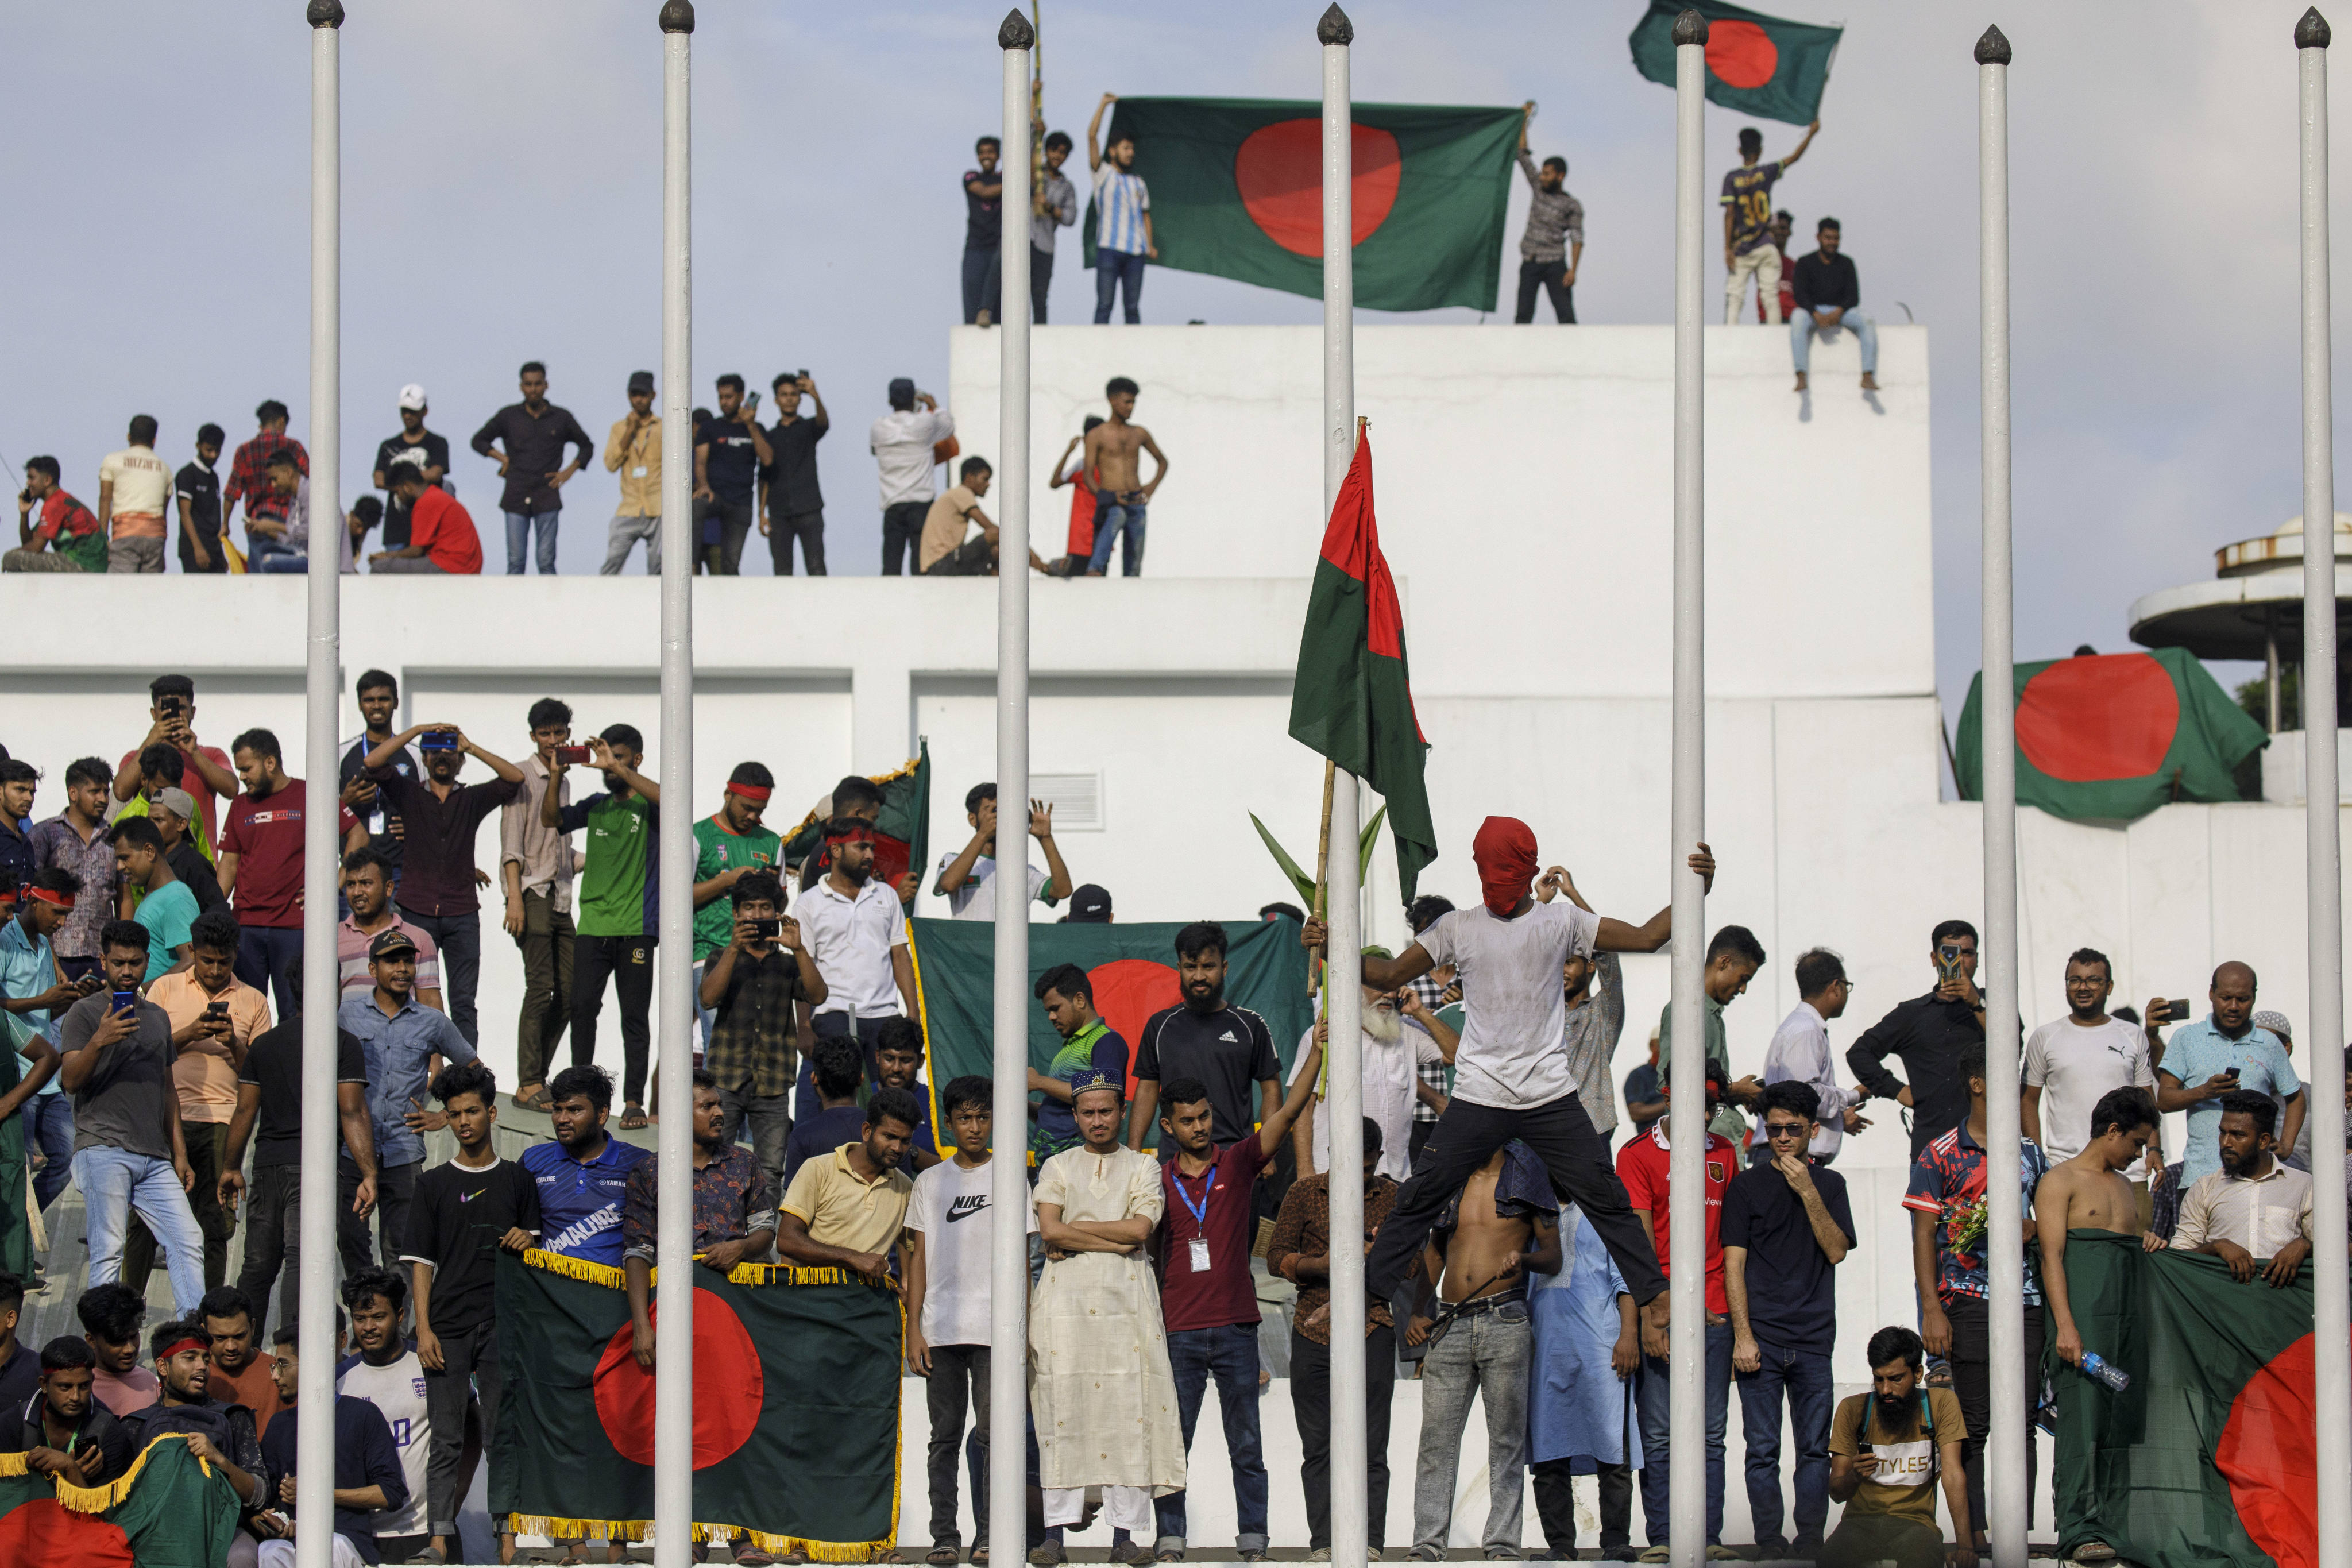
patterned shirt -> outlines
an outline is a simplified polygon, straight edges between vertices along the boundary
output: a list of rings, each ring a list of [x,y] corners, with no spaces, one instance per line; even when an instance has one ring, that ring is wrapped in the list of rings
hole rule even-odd
[[[1302,1175],[1290,1188],[1281,1205],[1265,1256],[1268,1271],[1278,1278],[1294,1278],[1285,1270],[1294,1256],[1328,1256],[1330,1245],[1330,1207],[1328,1174]],[[1319,1344],[1329,1344],[1328,1321],[1309,1324],[1304,1320],[1318,1308],[1329,1301],[1328,1277],[1311,1283],[1300,1282],[1292,1322],[1302,1338]],[[1367,1232],[1376,1229],[1393,1209],[1400,1191],[1397,1182],[1381,1175],[1370,1182],[1364,1194],[1364,1220]],[[1389,1303],[1375,1300],[1368,1304],[1368,1333],[1371,1326],[1394,1326]]]
[[[1441,1006],[1447,982],[1441,982],[1432,973],[1425,973],[1406,984],[1425,1007],[1434,1012]],[[1446,1065],[1441,1062],[1416,1062],[1416,1073],[1421,1081],[1442,1097],[1447,1091]],[[1438,1111],[1428,1101],[1415,1095],[1412,1119],[1416,1122],[1433,1122],[1438,1120]],[[1408,1019],[1408,1026],[1421,1027]]]
[[[79,879],[80,885],[74,908],[54,937],[55,951],[68,958],[100,957],[100,931],[114,916],[118,889],[118,875],[114,847],[103,827],[93,832],[86,842],[63,814],[36,825],[29,837],[38,868],[62,868]]]
[[[1532,192],[1526,227],[1518,247],[1523,259],[1540,261],[1565,261],[1570,242],[1580,247],[1584,243],[1583,226],[1584,210],[1580,202],[1564,189],[1547,192],[1541,184],[1537,166],[1529,153],[1521,148],[1517,159]]]
[[[1146,253],[1148,242],[1144,217],[1150,205],[1146,182],[1139,176],[1122,171],[1108,159],[1094,172],[1097,212],[1097,249],[1139,255]]]
[[[751,1150],[731,1142],[693,1174],[694,1249],[698,1254],[715,1242],[742,1238],[774,1226],[775,1196],[770,1179]],[[658,1161],[646,1158],[629,1173],[623,1207],[622,1228],[623,1256],[654,1263],[656,1259]]]
[[[222,515],[226,520],[241,496],[246,500],[248,525],[253,518],[285,519],[292,498],[278,494],[267,477],[267,460],[278,450],[291,447],[300,474],[309,475],[308,456],[301,444],[289,438],[280,431],[265,429],[240,446],[234,456],[230,477],[221,497]]]
[[[809,999],[793,951],[773,944],[763,956],[740,951],[734,955],[727,991],[716,1005],[705,1064],[724,1089],[748,1089],[761,1098],[784,1095],[792,1089],[796,1062],[794,1047],[794,1003]]]
[[[1764,243],[1772,219],[1770,192],[1783,172],[1783,164],[1777,161],[1736,168],[1725,175],[1720,200],[1731,216],[1731,247],[1735,256],[1748,253]]]
[[[604,1150],[586,1163],[574,1159],[559,1142],[536,1143],[525,1151],[520,1163],[537,1184],[541,1211],[541,1246],[550,1252],[618,1267],[622,1258],[622,1215],[628,1178],[637,1166],[653,1159],[652,1152],[607,1134]]]
[[[1937,1216],[1937,1292],[1947,1303],[1958,1295],[1986,1299],[1989,1289],[1985,1241],[1988,1224],[1985,1152],[1963,1123],[1932,1142],[1914,1163],[1904,1207]],[[2037,1306],[2042,1299],[2032,1247],[2033,1195],[2049,1163],[2032,1141],[2021,1138],[2021,1216],[2026,1236],[2024,1300]]]

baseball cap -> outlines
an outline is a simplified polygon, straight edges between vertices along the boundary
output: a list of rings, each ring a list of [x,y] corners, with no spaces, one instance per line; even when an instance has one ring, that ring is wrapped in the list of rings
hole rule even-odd
[[[424,411],[427,406],[426,393],[420,384],[409,384],[402,387],[398,400],[398,407],[403,410]]]
[[[400,952],[414,954],[418,951],[415,940],[405,931],[396,927],[377,933],[370,942],[368,955],[371,960],[383,958]]]
[[[889,382],[887,399],[894,409],[911,408],[915,401],[916,388],[914,381],[908,377],[898,377]]]
[[[625,389],[630,395],[639,393],[652,394],[655,389],[655,378],[652,372],[641,370],[631,374]]]
[[[1112,912],[1112,899],[1107,889],[1097,884],[1086,884],[1076,888],[1072,896],[1068,919],[1075,923],[1110,923]]]
[[[191,795],[184,789],[173,787],[159,791],[152,804],[163,807],[184,822],[192,821],[194,816],[194,804]]]

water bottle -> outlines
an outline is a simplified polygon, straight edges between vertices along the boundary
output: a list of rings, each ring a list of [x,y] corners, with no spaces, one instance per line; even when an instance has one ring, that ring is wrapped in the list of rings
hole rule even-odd
[[[2103,1383],[2114,1393],[2120,1394],[2128,1389],[2131,1380],[2128,1373],[2094,1352],[2085,1352],[2082,1357],[2081,1369],[2084,1373]]]

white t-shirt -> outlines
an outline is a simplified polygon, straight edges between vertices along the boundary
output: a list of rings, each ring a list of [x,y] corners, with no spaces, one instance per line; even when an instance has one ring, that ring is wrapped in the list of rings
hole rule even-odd
[[[130,514],[149,516],[161,520],[167,517],[173,489],[173,471],[150,447],[133,447],[107,455],[100,468],[100,482],[112,484],[111,507],[115,517]]]
[[[951,919],[981,921],[994,919],[994,881],[998,862],[992,857],[976,858],[963,884],[947,896]],[[1026,868],[1029,900],[1036,901],[1050,880],[1046,873],[1033,865]],[[942,856],[934,886],[956,857]]]
[[[1420,1063],[1443,1063],[1443,1054],[1433,1037],[1416,1026],[1405,1026],[1397,1040],[1383,1043],[1366,1032],[1361,1042],[1362,1114],[1381,1127],[1383,1145],[1376,1173],[1402,1182],[1411,1174],[1410,1142]],[[1315,1173],[1327,1173],[1329,1163],[1329,1121],[1323,1096],[1319,1093],[1307,1108]],[[1302,1035],[1293,1061],[1301,1060],[1313,1043],[1314,1028],[1310,1026]]]
[[[992,1222],[986,1218],[992,1206],[992,1162],[968,1170],[951,1156],[917,1175],[906,1216],[906,1227],[923,1236],[926,1286],[921,1328],[926,1339],[935,1345],[989,1344],[992,1338]],[[1028,1233],[1038,1233],[1034,1200],[1024,1182]],[[984,1218],[980,1226],[966,1223],[972,1217]]]
[[[409,1491],[408,1501],[397,1511],[376,1514],[373,1526],[379,1538],[422,1534],[428,1529],[426,1483],[431,1436],[424,1370],[414,1350],[383,1367],[370,1364],[363,1356],[353,1356],[338,1373],[337,1392],[375,1404],[388,1425]]]
[[[877,458],[882,507],[917,501],[928,502],[933,498],[933,446],[955,433],[953,418],[945,411],[909,410],[889,412],[876,421],[869,433],[869,448]]]
[[[2041,1146],[2053,1163],[2074,1156],[2088,1144],[2092,1113],[2098,1100],[2113,1089],[2135,1085],[2154,1093],[2155,1080],[2143,1028],[2135,1023],[2111,1018],[2095,1026],[2077,1026],[2071,1018],[2060,1018],[2037,1027],[2026,1045],[2021,1082],[2043,1089],[2039,1108],[2042,1132]],[[2146,1180],[2145,1167],[2136,1163],[2126,1173],[2136,1180]]]
[[[1423,931],[1416,941],[1439,966],[1454,964],[1463,989],[1465,1020],[1455,1060],[1454,1098],[1494,1108],[1518,1109],[1549,1103],[1578,1090],[1564,1048],[1565,1000],[1559,974],[1570,954],[1592,954],[1600,917],[1561,898],[1508,920],[1495,915],[1482,904],[1447,913]]]
[[[810,953],[826,984],[828,995],[816,1013],[848,1012],[860,1018],[893,1016],[901,1011],[890,952],[908,942],[904,911],[894,889],[877,879],[867,881],[852,898],[835,891],[827,874],[802,893],[792,908]]]

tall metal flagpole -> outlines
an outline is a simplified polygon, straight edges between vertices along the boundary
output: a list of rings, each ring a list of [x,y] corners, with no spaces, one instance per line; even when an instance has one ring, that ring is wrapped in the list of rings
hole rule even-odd
[[[1694,9],[1676,18],[1676,238],[1675,374],[1672,817],[1671,1082],[1676,1087],[1670,1108],[1670,1253],[1682,1260],[1705,1256],[1704,1159],[1706,1133],[1703,962],[1706,941],[1704,885],[1689,871],[1685,858],[1705,836],[1704,614],[1704,277],[1709,256],[1702,128],[1708,21]],[[1679,1439],[1669,1449],[1670,1559],[1679,1568],[1699,1568],[1706,1555],[1705,1348],[1705,1270],[1685,1267],[1671,1277],[1670,1417]]]
[[[2305,650],[2302,683],[2305,753],[2310,1072],[2314,1149],[2327,1152],[2344,1147],[2345,1107],[2330,1087],[2343,1082],[2344,1038],[2341,942],[2336,614],[2334,537],[2326,68],[2330,26],[2315,8],[2307,11],[2295,28],[2300,85]],[[2318,1562],[2352,1561],[2352,1283],[2347,1282],[2346,1194],[2338,1184],[2324,1180],[2313,1184]]]
[[[690,0],[666,0],[656,18],[663,36],[664,173],[662,229],[662,570],[660,612],[660,782],[669,806],[659,817],[658,1081],[661,1103],[668,1109],[658,1132],[657,1266],[661,1289],[656,1331],[655,1549],[659,1568],[687,1568],[692,1558],[693,1472],[693,1291],[688,1288],[693,1247],[692,1169],[690,1151],[691,1045],[695,1016],[691,995],[693,735],[692,570],[696,552],[691,506],[690,59],[695,15]]]
[[[997,857],[1016,861],[1012,882],[1000,884],[994,910],[993,1033],[993,1153],[991,1164],[991,1464],[987,1482],[993,1549],[1013,1563],[1020,1559],[1027,1506],[1025,1465],[1027,1254],[1025,1224],[1030,911],[1024,899],[1002,894],[1005,886],[1019,886],[1025,861],[1029,776],[1029,671],[1031,148],[1030,50],[1036,38],[1031,23],[1015,6],[1004,17],[996,40],[1003,54],[1000,362],[1000,474],[996,769],[1000,828]]]
[[[1331,852],[1328,867],[1328,1068],[1323,1106],[1329,1148],[1329,1502],[1333,1561],[1363,1563],[1369,1531],[1365,1344],[1363,1334],[1348,1327],[1363,1321],[1364,1275],[1361,1105],[1361,941],[1359,781],[1343,767],[1335,770],[1331,799]],[[1351,21],[1335,2],[1316,26],[1323,66],[1322,163],[1325,511],[1327,519],[1351,465],[1358,438],[1353,383]]]
[[[2022,1195],[2019,1182],[2006,1175],[2020,1169],[2021,1143],[2012,596],[2007,79],[2011,48],[1997,26],[1989,26],[1974,48],[1979,68],[1981,363],[1982,829],[1984,923],[1980,961],[1985,1007],[1989,1266],[1989,1342],[1991,1417],[1984,1499],[1993,1560],[2006,1568],[2025,1568],[2027,1542],[2028,1489]]]
[[[334,1269],[337,1187],[336,1020],[340,986],[335,931],[339,864],[336,740],[340,680],[340,531],[345,524],[340,499],[340,28],[345,17],[341,0],[309,0],[305,16],[311,27],[311,294],[310,420],[310,448],[305,761],[309,796],[304,821],[303,1007],[300,1228],[304,1257],[314,1261],[299,1279],[299,1405],[313,1414],[298,1433],[297,1568],[328,1568],[331,1561],[334,1472]]]

